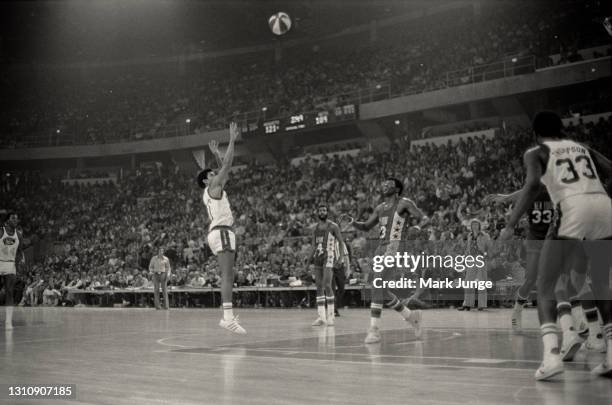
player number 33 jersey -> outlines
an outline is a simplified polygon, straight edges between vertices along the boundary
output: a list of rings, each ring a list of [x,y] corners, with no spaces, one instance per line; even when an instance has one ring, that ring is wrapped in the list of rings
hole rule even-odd
[[[575,195],[584,194],[605,194],[605,191],[599,178],[591,155],[587,147],[573,141],[567,140],[562,140],[558,141],[547,141],[543,143],[545,149],[548,153],[548,159],[544,174],[541,179],[542,183],[546,186],[551,199],[555,206],[567,198]]]

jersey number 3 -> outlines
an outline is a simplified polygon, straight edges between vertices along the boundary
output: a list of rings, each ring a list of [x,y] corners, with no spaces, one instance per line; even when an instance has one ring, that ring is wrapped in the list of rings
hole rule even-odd
[[[570,158],[558,159],[556,162],[556,166],[564,166],[566,174],[560,179],[564,183],[573,183],[579,181],[580,176],[576,169],[577,166],[582,166],[581,175],[589,179],[596,179],[597,176],[593,168],[592,161],[588,156],[584,155],[578,155],[573,162]]]

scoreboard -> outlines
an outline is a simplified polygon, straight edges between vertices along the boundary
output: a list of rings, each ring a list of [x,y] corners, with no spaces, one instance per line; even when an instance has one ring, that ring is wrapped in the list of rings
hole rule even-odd
[[[249,122],[247,127],[243,128],[243,132],[247,132],[251,134],[258,132],[266,135],[270,135],[323,127],[337,123],[353,121],[358,119],[358,113],[356,104],[345,104],[347,105],[338,106],[333,109],[313,112],[308,112],[267,120],[261,120],[257,122]]]

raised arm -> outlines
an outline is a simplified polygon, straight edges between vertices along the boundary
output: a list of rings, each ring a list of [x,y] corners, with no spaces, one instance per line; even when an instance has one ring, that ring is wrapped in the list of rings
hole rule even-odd
[[[222,167],[223,157],[220,152],[219,149],[219,144],[217,140],[211,140],[209,143],[209,148],[211,152],[215,158],[218,167],[220,168]]]
[[[466,219],[463,214],[462,211],[464,204],[465,203],[460,203],[460,204],[457,209],[456,215],[460,223],[464,223],[462,222]]]
[[[234,154],[234,145],[239,133],[238,125],[233,121],[230,125],[229,130],[230,137],[228,146],[220,168],[218,174],[212,178],[209,188],[209,192],[213,198],[221,198],[223,189],[229,177],[229,171],[232,165]]]

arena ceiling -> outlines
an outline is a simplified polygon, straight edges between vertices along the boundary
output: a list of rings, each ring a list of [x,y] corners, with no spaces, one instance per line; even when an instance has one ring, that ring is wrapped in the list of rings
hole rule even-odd
[[[269,1],[237,0],[215,1],[124,0],[62,1],[38,1],[0,2],[0,54],[4,61],[35,62],[71,62],[109,60],[118,60],[131,57],[162,56],[185,53],[210,51],[268,43],[278,39],[268,30],[267,17],[278,11],[285,11],[291,15],[295,27],[283,39],[315,38],[339,32],[349,27],[367,23],[372,20],[403,14],[433,4],[427,1],[373,0],[327,0]]]

